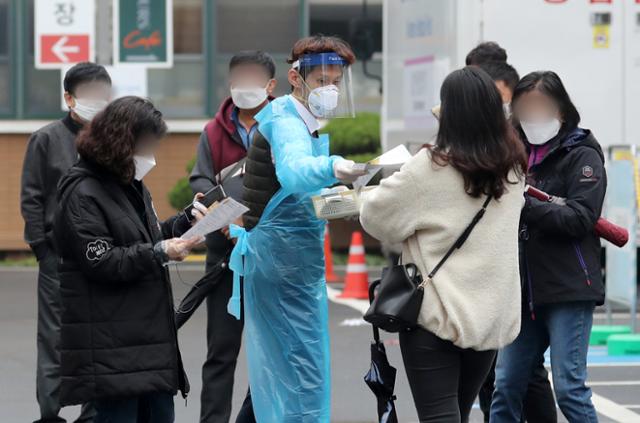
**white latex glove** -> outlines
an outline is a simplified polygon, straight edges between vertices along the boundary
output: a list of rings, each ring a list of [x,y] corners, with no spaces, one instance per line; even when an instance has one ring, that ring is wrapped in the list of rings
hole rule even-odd
[[[551,203],[563,206],[567,205],[566,204],[566,198],[554,196],[552,196],[550,201]]]
[[[163,250],[170,260],[175,261],[181,261],[185,259],[189,254],[192,249],[202,243],[202,238],[193,237],[195,238],[188,239],[174,238],[162,241],[162,246]]]
[[[358,169],[354,169],[355,161],[342,159],[335,162],[333,166],[334,176],[344,184],[350,184],[354,182],[357,178],[366,174],[367,172],[364,170]]]

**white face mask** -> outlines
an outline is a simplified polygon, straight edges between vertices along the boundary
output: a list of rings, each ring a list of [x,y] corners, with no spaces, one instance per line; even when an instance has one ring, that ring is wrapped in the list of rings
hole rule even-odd
[[[103,100],[99,100],[81,99],[75,98],[75,106],[70,109],[83,120],[89,122],[101,111],[107,106],[108,102]]]
[[[134,178],[139,181],[141,181],[145,175],[155,167],[156,161],[153,155],[134,155],[135,170],[135,174]]]
[[[322,118],[330,117],[333,111],[337,108],[339,93],[337,86],[333,85],[329,85],[316,88],[311,91],[308,97],[308,103],[310,111],[317,117]]]
[[[556,118],[541,122],[529,122],[521,121],[520,123],[528,142],[533,145],[542,145],[553,139],[558,134],[561,127],[561,122]]]
[[[232,88],[230,89],[232,100],[235,106],[241,109],[254,109],[261,105],[267,99],[268,95],[266,87],[254,87],[252,88]]]

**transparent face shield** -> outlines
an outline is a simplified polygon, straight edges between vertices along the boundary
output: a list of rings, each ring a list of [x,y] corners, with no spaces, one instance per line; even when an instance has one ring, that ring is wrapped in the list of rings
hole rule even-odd
[[[350,66],[339,54],[331,52],[303,55],[300,59],[293,63],[292,68],[299,73],[303,82],[300,91],[299,100],[306,104],[313,115],[319,118],[326,119],[348,117],[355,117]]]

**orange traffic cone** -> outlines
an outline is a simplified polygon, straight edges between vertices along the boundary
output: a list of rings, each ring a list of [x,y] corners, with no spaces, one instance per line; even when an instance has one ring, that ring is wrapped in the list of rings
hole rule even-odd
[[[324,243],[325,265],[325,278],[327,282],[341,282],[341,277],[334,273],[334,267],[332,255],[331,244],[329,232],[329,226],[327,225],[325,234]]]
[[[365,260],[365,250],[364,250],[362,233],[356,230],[352,235],[346,274],[345,287],[342,293],[339,297],[343,298],[368,299],[368,273]]]

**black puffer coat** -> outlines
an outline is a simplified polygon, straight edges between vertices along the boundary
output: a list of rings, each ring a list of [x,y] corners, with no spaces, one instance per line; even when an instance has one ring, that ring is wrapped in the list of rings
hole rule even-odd
[[[62,380],[60,395],[62,405],[78,404],[101,398],[130,397],[153,392],[188,393],[188,385],[181,361],[174,321],[173,297],[168,273],[153,246],[163,239],[178,236],[189,227],[187,220],[179,215],[164,222],[158,222],[149,193],[141,182],[124,186],[98,167],[81,160],[60,182],[54,228],[54,240],[60,256],[59,270],[62,308],[61,345],[61,370]]]

